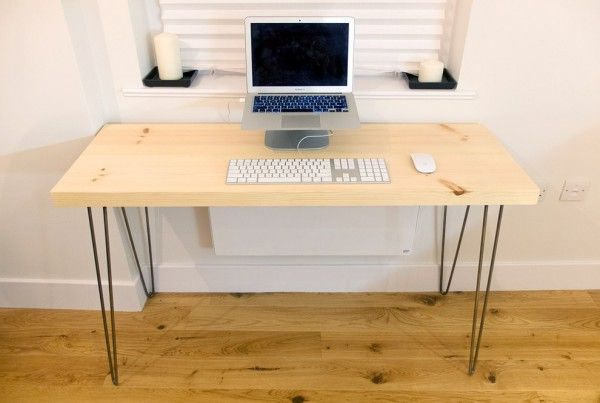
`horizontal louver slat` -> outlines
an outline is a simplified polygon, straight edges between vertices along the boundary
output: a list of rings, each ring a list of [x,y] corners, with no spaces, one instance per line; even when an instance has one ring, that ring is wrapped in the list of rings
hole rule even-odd
[[[391,38],[369,39],[364,39],[356,38],[354,42],[355,51],[359,51],[362,49],[396,49],[400,48],[405,49],[423,49],[432,50],[439,49],[440,41],[435,39],[430,40],[414,39],[397,39]],[[230,49],[238,49],[243,52],[245,43],[243,38],[230,39],[228,38],[200,38],[196,39],[182,38],[180,40],[181,47],[187,49],[203,49],[207,48]]]
[[[355,20],[355,35],[358,37],[362,35],[441,35],[443,32],[441,24],[418,24],[405,22],[394,20],[381,21],[373,20],[363,20],[361,21]],[[243,20],[198,20],[193,22],[183,21],[179,21],[167,22],[164,27],[164,31],[180,35],[244,35],[244,29]]]
[[[357,18],[365,18],[374,19],[378,18],[385,19],[394,18],[412,20],[442,20],[444,17],[444,9],[436,9],[405,10],[396,8],[387,9],[370,8],[348,9],[341,10],[334,8],[314,8],[290,9],[286,8],[278,9],[262,8],[248,8],[241,9],[231,8],[181,9],[163,9],[161,15],[163,21],[179,20],[230,19],[244,19],[250,16],[269,16],[278,17],[295,16],[316,17],[347,16]]]
[[[433,51],[405,52],[394,52],[392,53],[385,51],[373,51],[357,52],[355,55],[355,62],[370,62],[376,64],[378,60],[384,61],[389,60],[400,61],[405,62],[419,60],[434,57],[437,53]],[[208,49],[207,50],[185,49],[181,51],[182,59],[196,61],[200,60],[205,61],[216,60],[245,63],[245,52],[241,51],[231,52],[233,51],[224,51]]]

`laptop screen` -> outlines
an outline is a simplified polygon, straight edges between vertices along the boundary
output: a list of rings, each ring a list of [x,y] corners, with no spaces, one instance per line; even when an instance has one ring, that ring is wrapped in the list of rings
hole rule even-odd
[[[251,30],[252,86],[267,87],[274,86],[278,87],[295,86],[301,87],[318,86],[348,86],[348,51],[349,23],[251,23]]]

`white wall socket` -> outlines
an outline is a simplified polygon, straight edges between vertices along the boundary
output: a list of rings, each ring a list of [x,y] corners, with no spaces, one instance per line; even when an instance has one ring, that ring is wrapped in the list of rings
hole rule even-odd
[[[580,180],[566,180],[564,183],[563,189],[560,196],[560,201],[580,201],[584,199],[585,195],[588,191],[589,187],[589,182]]]

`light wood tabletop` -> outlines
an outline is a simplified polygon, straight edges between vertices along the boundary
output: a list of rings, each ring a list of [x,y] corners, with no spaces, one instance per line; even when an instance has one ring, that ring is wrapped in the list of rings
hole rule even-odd
[[[480,124],[363,124],[360,129],[335,131],[328,148],[317,151],[272,151],[263,145],[263,131],[242,131],[238,124],[106,124],[53,189],[51,195],[55,205],[64,207],[177,206],[386,206],[421,205],[524,205],[537,203],[539,189],[491,132]],[[285,158],[385,158],[392,183],[386,184],[277,184],[233,185],[225,183],[228,161],[232,159]],[[424,152],[434,155],[438,171],[428,175],[416,172],[409,157],[411,152]]]

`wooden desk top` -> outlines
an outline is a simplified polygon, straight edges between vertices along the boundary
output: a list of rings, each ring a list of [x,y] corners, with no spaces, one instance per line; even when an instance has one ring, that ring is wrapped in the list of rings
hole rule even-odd
[[[273,151],[264,147],[262,131],[241,131],[239,124],[107,124],[99,133],[52,190],[51,195],[55,205],[69,207],[102,206],[112,207],[121,206],[388,206],[411,205],[512,205],[537,204],[538,187],[511,157],[498,140],[484,127],[478,124],[363,124],[360,129],[335,131],[328,149],[316,151]],[[302,158],[368,157],[386,158],[391,184],[294,184],[226,185],[225,178],[229,159],[248,158]],[[434,174],[426,175],[415,172],[409,154],[412,152],[425,152],[434,155],[438,169]]]

